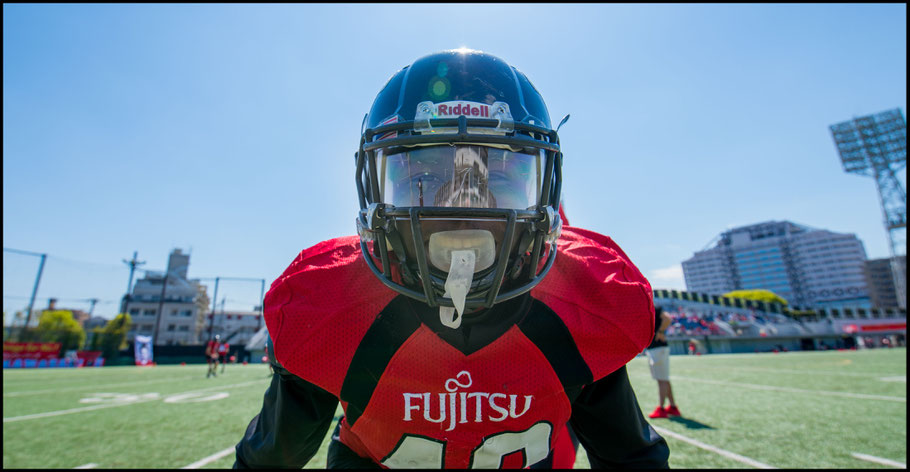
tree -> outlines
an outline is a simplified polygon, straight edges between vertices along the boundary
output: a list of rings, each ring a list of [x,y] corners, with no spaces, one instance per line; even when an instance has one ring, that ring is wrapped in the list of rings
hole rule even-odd
[[[67,310],[44,310],[39,317],[39,322],[36,331],[38,338],[43,342],[57,342],[61,343],[61,353],[70,350],[77,350],[81,349],[85,341],[86,334],[82,326],[74,319],[71,311]]]
[[[132,323],[130,314],[125,313],[121,313],[111,320],[102,328],[96,328],[92,349],[102,351],[102,356],[109,361],[117,357],[120,351],[128,346],[127,341],[127,335]]]
[[[762,289],[755,289],[753,290],[738,290],[729,292],[723,295],[724,297],[748,299],[751,300],[774,304],[774,303],[779,304],[785,307],[788,305],[788,301],[771,291]]]

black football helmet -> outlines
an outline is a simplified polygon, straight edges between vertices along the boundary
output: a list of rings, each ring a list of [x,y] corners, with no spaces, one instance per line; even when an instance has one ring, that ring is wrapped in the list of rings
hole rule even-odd
[[[360,206],[357,223],[363,254],[372,272],[389,288],[434,307],[456,307],[460,313],[467,309],[491,306],[527,292],[542,280],[552,265],[557,252],[556,243],[562,225],[559,215],[562,153],[543,98],[523,73],[496,57],[479,51],[460,49],[428,55],[395,73],[378,94],[362,125],[362,133],[356,157],[356,184]],[[459,279],[464,287],[457,289],[454,280]],[[467,295],[452,297],[458,291]]]

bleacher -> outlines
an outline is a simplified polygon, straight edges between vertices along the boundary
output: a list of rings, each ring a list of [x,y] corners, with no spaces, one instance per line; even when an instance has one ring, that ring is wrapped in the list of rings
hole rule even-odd
[[[814,349],[819,346],[844,345],[845,338],[860,335],[894,336],[906,337],[906,309],[877,309],[857,308],[835,309],[812,309],[786,306],[745,299],[683,291],[658,289],[653,291],[655,305],[662,307],[673,321],[667,332],[673,353],[685,352],[684,344],[691,339],[701,340],[705,345],[714,346],[707,351],[714,352],[748,352],[778,349],[787,350]]]

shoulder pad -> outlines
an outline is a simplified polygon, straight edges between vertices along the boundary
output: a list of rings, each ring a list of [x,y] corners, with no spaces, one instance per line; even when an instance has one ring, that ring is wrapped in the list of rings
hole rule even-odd
[[[276,360],[288,371],[337,395],[340,391],[344,376],[360,340],[376,316],[397,294],[383,285],[371,272],[363,259],[358,237],[351,236],[324,241],[302,251],[278,279],[273,282],[264,300],[264,316],[273,344]]]
[[[567,326],[582,356],[589,367],[596,381],[624,365],[649,345],[654,332],[654,316],[653,293],[647,280],[611,238],[591,231],[573,227],[563,227],[554,264],[544,280],[532,290],[531,295],[553,309]]]

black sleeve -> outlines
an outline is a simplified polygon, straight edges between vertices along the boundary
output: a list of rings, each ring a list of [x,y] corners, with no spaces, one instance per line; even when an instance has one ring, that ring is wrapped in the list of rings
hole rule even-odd
[[[573,404],[570,423],[580,442],[585,448],[592,468],[629,468],[633,469],[654,468],[668,468],[669,449],[665,441],[645,420],[629,381],[625,365],[615,372],[591,384],[585,386]]]
[[[318,450],[331,424],[338,402],[334,395],[290,373],[277,362],[269,338],[267,345],[269,360],[274,371],[270,385],[265,393],[261,412],[252,419],[243,437],[236,446],[236,458],[233,468],[302,468]]]

